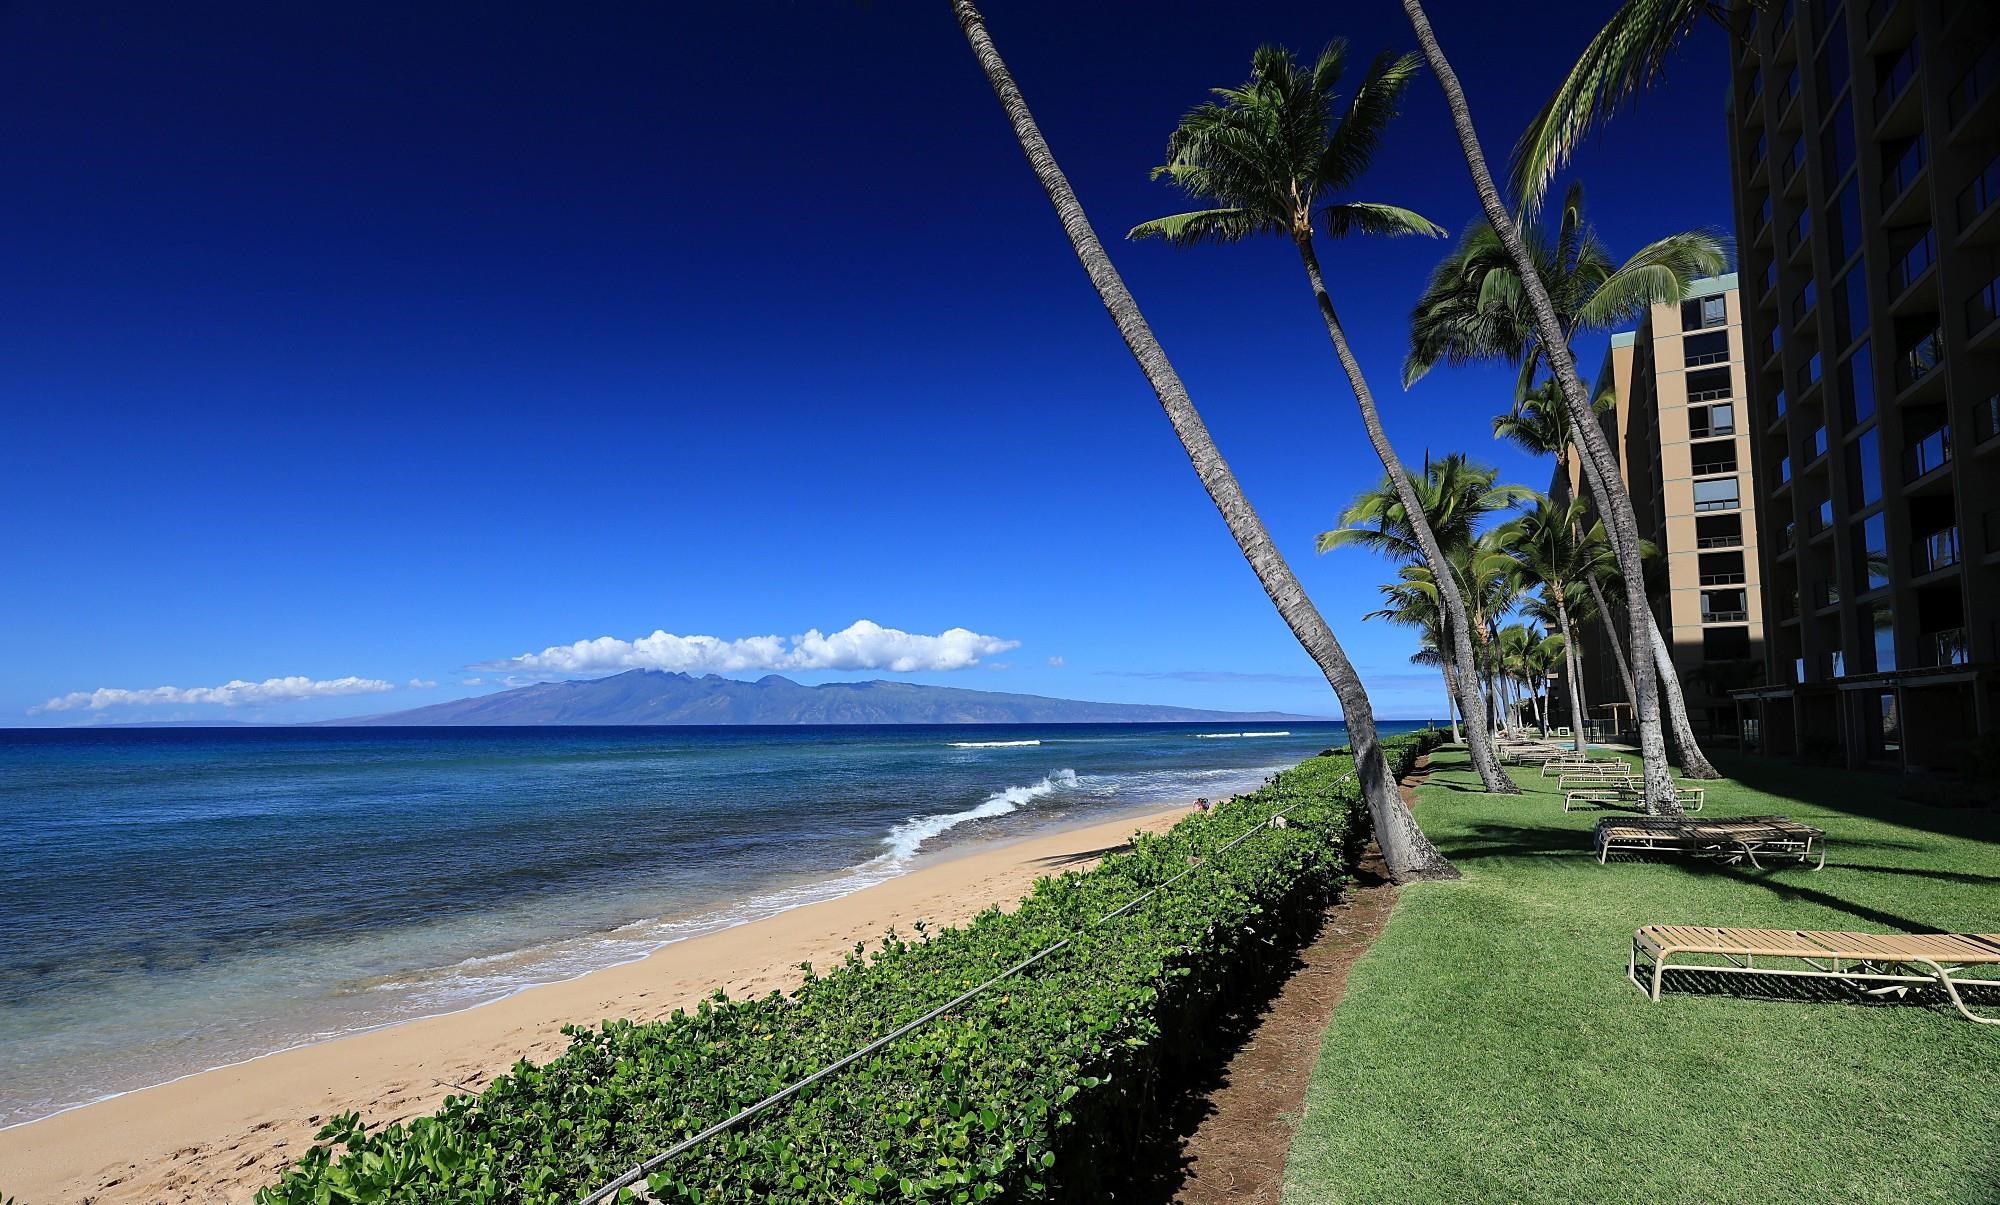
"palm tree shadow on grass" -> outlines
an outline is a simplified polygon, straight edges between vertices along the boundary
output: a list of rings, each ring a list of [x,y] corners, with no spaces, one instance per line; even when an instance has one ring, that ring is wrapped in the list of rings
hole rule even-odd
[[[2000,844],[2000,810],[1970,808],[1939,808],[1902,798],[1899,793],[1909,785],[1902,776],[1882,771],[1858,771],[1801,765],[1785,758],[1729,753],[1716,758],[1729,779],[1751,789],[1834,813],[1838,813],[1965,839]]]

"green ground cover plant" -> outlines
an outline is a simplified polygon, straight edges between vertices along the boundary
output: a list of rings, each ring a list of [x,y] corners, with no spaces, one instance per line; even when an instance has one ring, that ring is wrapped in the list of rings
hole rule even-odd
[[[1227,1004],[1232,989],[1289,954],[1285,934],[1321,908],[1352,867],[1367,822],[1348,756],[1328,753],[1281,774],[1260,790],[1185,820],[1086,871],[1042,879],[1015,911],[989,910],[963,928],[887,937],[877,951],[854,950],[840,967],[809,977],[795,995],[713,1000],[662,1022],[570,1030],[571,1048],[544,1066],[521,1063],[478,1095],[452,1096],[435,1115],[369,1133],[351,1116],[336,1119],[282,1182],[259,1193],[260,1205],[350,1202],[572,1202],[640,1161],[804,1076],[1062,938],[1075,937],[1061,952],[761,1117],[693,1149],[649,1179],[654,1197],[672,1201],[946,1201],[1094,1199],[1095,1177],[1136,1141],[1148,1106],[1173,1084],[1175,1066],[1201,1049],[1205,1021]],[[1423,734],[1386,741],[1391,766],[1404,773],[1436,736]],[[1100,926],[1091,922],[1190,869],[1149,901]],[[1261,830],[1228,852],[1221,847],[1255,828]],[[1287,808],[1285,828],[1268,823]]]
[[[1327,1033],[1286,1171],[1286,1205],[1408,1201],[2000,1201],[2000,1030],[1968,1022],[1946,1007],[1671,993],[1655,1005],[1625,979],[1632,930],[1649,923],[1871,931],[2000,931],[2000,821],[1992,811],[1926,808],[1897,798],[1900,778],[1738,756],[1717,759],[1729,779],[1708,783],[1705,816],[1783,814],[1826,829],[1831,852],[1826,870],[1737,868],[1665,859],[1600,866],[1589,852],[1594,813],[1564,814],[1552,781],[1517,769],[1524,797],[1480,795],[1460,753],[1434,753],[1435,774],[1420,791],[1419,818],[1466,879],[1405,888],[1383,937],[1355,968]]]

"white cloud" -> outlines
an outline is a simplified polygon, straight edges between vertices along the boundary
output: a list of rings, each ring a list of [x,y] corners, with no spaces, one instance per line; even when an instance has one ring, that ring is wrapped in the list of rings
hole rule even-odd
[[[1048,666],[1052,668],[1063,668],[1066,664],[1065,658],[1059,654],[1048,658],[1047,661]]]
[[[30,714],[85,709],[95,711],[118,706],[176,705],[193,704],[235,706],[289,702],[306,699],[386,692],[396,689],[391,682],[356,677],[316,680],[301,676],[266,679],[260,683],[235,679],[221,686],[189,688],[163,686],[138,690],[103,688],[87,692],[72,692],[30,709]]]
[[[427,680],[419,678],[411,678],[408,683],[409,688],[414,689],[433,689],[439,684],[433,680]]]
[[[469,677],[464,679],[460,683],[461,686],[476,686],[484,684],[484,679],[480,677]]]
[[[700,673],[827,670],[885,670],[897,673],[958,670],[978,665],[980,658],[1018,647],[1020,643],[953,627],[936,635],[915,634],[861,620],[840,631],[825,635],[815,628],[790,640],[774,635],[725,640],[707,635],[681,636],[662,631],[630,641],[607,636],[563,645],[472,668],[570,674],[619,671],[640,668]]]

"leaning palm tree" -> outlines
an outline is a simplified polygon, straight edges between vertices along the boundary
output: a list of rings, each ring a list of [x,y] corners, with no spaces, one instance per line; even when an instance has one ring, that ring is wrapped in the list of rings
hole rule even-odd
[[[1567,343],[1585,332],[1607,331],[1632,322],[1653,305],[1680,300],[1689,281],[1722,271],[1729,261],[1726,241],[1714,232],[1700,229],[1674,233],[1647,245],[1622,263],[1616,263],[1588,221],[1582,185],[1574,181],[1565,195],[1553,233],[1531,217],[1522,221],[1519,234],[1548,292]],[[1468,226],[1456,248],[1437,265],[1413,311],[1411,348],[1404,365],[1404,385],[1410,385],[1440,361],[1457,364],[1503,358],[1520,364],[1517,393],[1526,393],[1547,360],[1514,263],[1489,221],[1479,220]]]
[[[1154,171],[1211,207],[1144,222],[1129,233],[1132,238],[1161,238],[1176,246],[1237,242],[1258,234],[1288,237],[1297,251],[1322,321],[1357,401],[1367,436],[1409,515],[1413,535],[1427,564],[1442,567],[1445,555],[1423,519],[1415,491],[1382,426],[1370,388],[1351,349],[1328,292],[1314,245],[1317,234],[1437,235],[1444,232],[1427,218],[1395,205],[1340,199],[1364,172],[1418,67],[1415,56],[1378,55],[1344,107],[1335,96],[1346,66],[1347,44],[1337,39],[1307,68],[1282,47],[1266,45],[1253,53],[1251,78],[1240,87],[1215,89],[1218,99],[1187,112],[1169,139],[1165,164]],[[1440,571],[1441,605],[1447,617],[1448,647],[1466,692],[1473,676],[1472,648],[1463,618],[1464,606],[1447,574]],[[1479,725],[1467,725],[1471,761],[1487,791],[1509,793],[1518,790],[1499,765],[1487,735]]]
[[[1363,793],[1389,875],[1397,881],[1458,878],[1458,871],[1427,839],[1402,799],[1380,743],[1371,705],[1359,676],[1329,626],[1303,590],[1222,457],[1178,375],[1103,248],[971,0],[951,0],[955,17],[976,59],[994,91],[1087,276],[1156,395],[1199,477],[1257,578],[1294,635],[1321,670],[1340,701]]]
[[[1493,419],[1494,434],[1533,454],[1554,455],[1559,480],[1570,480],[1570,454],[1577,440],[1555,381],[1549,380],[1518,397],[1513,412]],[[1628,633],[1641,626],[1646,628],[1672,750],[1685,774],[1695,779],[1715,779],[1720,777],[1701,749],[1686,711],[1684,689],[1656,615],[1648,607],[1635,626],[1626,615]],[[1603,592],[1605,588],[1619,585],[1614,568],[1589,582],[1609,642],[1620,667],[1630,701],[1637,702],[1637,684],[1613,620],[1614,612]],[[1615,395],[1608,390],[1597,396],[1592,409],[1602,412],[1615,404]]]
[[[1622,487],[1619,464],[1601,430],[1592,422],[1591,397],[1579,376],[1551,296],[1496,187],[1471,118],[1463,87],[1439,44],[1421,0],[1401,0],[1425,59],[1440,84],[1481,208],[1516,269],[1538,341],[1576,430],[1583,474],[1602,518],[1627,591],[1627,611],[1637,626],[1640,615],[1651,613],[1644,592],[1637,523],[1629,497]],[[1657,666],[1652,658],[1635,658],[1635,713],[1648,808],[1678,808],[1678,792],[1669,766],[1660,713]]]
[[[1383,607],[1363,615],[1363,620],[1379,620],[1403,627],[1416,629],[1420,634],[1419,651],[1410,657],[1413,664],[1434,665],[1440,669],[1445,687],[1447,706],[1455,743],[1461,740],[1454,665],[1444,654],[1443,617],[1438,605],[1438,594],[1425,568],[1405,565],[1400,572],[1398,581],[1377,586],[1383,598]]]
[[[1768,7],[1770,0],[1749,0],[1736,6],[1725,0],[1625,0],[1596,34],[1520,138],[1514,150],[1510,186],[1523,213],[1537,209],[1550,182],[1569,160],[1585,136],[1602,126],[1635,95],[1662,79],[1668,59],[1706,18],[1740,41],[1745,33],[1743,13]]]

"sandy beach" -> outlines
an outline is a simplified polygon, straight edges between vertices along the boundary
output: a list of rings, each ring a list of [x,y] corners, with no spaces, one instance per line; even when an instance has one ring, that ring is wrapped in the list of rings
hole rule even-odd
[[[908,874],[847,896],[669,945],[636,962],[520,992],[484,1006],[312,1045],[209,1071],[0,1132],[0,1197],[10,1194],[22,1205],[129,1202],[245,1202],[305,1149],[326,1117],[354,1110],[372,1127],[425,1114],[452,1092],[481,1087],[521,1057],[543,1061],[564,1049],[561,1026],[616,1017],[652,1019],[693,1004],[719,987],[736,996],[790,988],[802,961],[828,967],[857,941],[871,940],[892,925],[908,933],[913,922],[956,924],[995,904],[1011,906],[1038,876],[1087,866],[1136,831],[1167,828],[1187,810],[1177,808],[955,852],[916,864]]]

